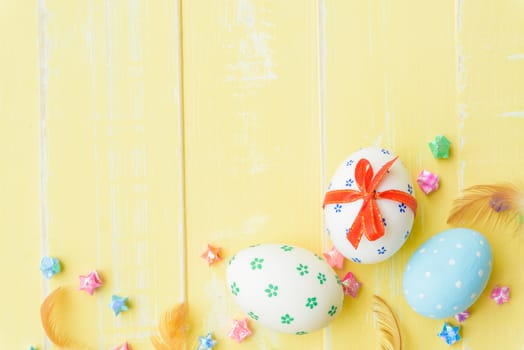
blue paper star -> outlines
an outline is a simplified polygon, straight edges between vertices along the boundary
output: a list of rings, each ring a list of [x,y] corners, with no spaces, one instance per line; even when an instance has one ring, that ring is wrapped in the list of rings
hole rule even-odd
[[[61,267],[60,262],[57,258],[47,256],[43,258],[42,257],[40,265],[40,269],[42,273],[45,278],[49,279],[53,276],[61,271]]]
[[[115,316],[117,316],[123,311],[127,311],[128,309],[128,305],[127,307],[126,303],[128,299],[127,297],[121,297],[117,295],[112,295],[112,301],[110,305],[115,314]]]
[[[437,335],[444,340],[445,340],[448,345],[453,345],[453,344],[461,339],[459,332],[460,330],[460,326],[453,326],[445,322],[442,331]]]
[[[199,345],[197,349],[198,350],[208,350],[213,348],[217,343],[212,337],[211,333],[208,333],[205,338],[200,336],[198,337]]]

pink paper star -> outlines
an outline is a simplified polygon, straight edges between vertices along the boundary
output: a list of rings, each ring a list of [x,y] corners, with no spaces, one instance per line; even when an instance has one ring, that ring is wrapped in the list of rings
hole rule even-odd
[[[219,247],[215,247],[209,244],[207,246],[207,250],[200,256],[203,258],[207,261],[209,266],[210,266],[219,261],[222,260],[221,253],[221,248]]]
[[[463,310],[465,311],[458,313],[459,314],[455,315],[455,320],[456,318],[459,323],[465,322],[464,321],[469,318],[470,315],[469,310]]]
[[[437,175],[430,172],[426,170],[422,170],[417,179],[417,182],[422,191],[426,194],[428,194],[433,191],[437,190],[439,187],[439,178]]]
[[[131,350],[131,349],[127,342],[125,342],[125,343],[118,346],[113,349],[114,350]]]
[[[356,298],[360,288],[362,284],[358,281],[352,273],[353,272],[348,272],[345,276],[343,280],[341,282],[343,289],[344,295],[350,295],[354,298]]]
[[[252,332],[248,326],[247,322],[247,318],[244,319],[240,321],[234,319],[234,323],[233,327],[229,333],[228,336],[239,343],[241,343],[244,339],[252,334]]]
[[[97,272],[95,270],[91,272],[86,276],[79,275],[80,283],[80,285],[79,290],[83,290],[87,292],[91,295],[93,295],[95,289],[100,288],[98,287],[102,286],[102,281],[99,276]]]
[[[500,286],[496,285],[494,289],[491,292],[490,298],[495,301],[498,305],[501,305],[509,301],[510,297],[510,288],[507,286]]]
[[[341,269],[343,268],[344,258],[344,256],[333,246],[330,250],[322,254],[325,257],[326,261],[331,267]]]

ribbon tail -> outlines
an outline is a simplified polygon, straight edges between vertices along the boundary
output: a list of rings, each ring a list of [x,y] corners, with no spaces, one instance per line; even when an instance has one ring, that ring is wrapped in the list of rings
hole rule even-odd
[[[352,225],[348,231],[347,236],[348,241],[350,242],[354,249],[357,249],[364,233],[364,219],[360,212],[359,213],[356,217],[355,220]]]
[[[374,241],[384,236],[385,232],[384,225],[382,221],[382,216],[380,210],[376,201],[371,199],[367,206],[367,211],[368,215],[365,215],[365,234],[369,241]]]
[[[405,204],[408,207],[412,210],[414,215],[416,215],[417,207],[417,202],[415,198],[407,193],[397,190],[388,190],[383,192],[377,193],[377,198],[391,200]]]
[[[362,194],[358,191],[352,190],[333,190],[335,191],[330,191],[326,193],[323,204],[323,209],[326,205],[330,204],[349,203],[357,200],[361,198]]]
[[[390,169],[398,158],[398,156],[397,156],[383,165],[377,172],[370,184],[369,191],[370,192],[375,191],[378,186],[386,175],[388,170]]]

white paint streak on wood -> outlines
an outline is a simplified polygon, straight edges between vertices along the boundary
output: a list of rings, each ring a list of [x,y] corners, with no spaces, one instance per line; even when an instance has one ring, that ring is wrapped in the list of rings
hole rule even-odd
[[[49,220],[47,190],[49,173],[48,150],[47,127],[46,123],[47,117],[48,82],[49,58],[49,35],[47,29],[47,20],[48,16],[46,0],[38,0],[38,43],[39,47],[38,51],[39,59],[39,105],[40,151],[39,163],[40,173],[40,216],[41,222],[40,226],[41,256],[46,256],[49,254],[48,236],[48,226]],[[42,279],[42,284],[43,298],[49,294],[50,288],[48,279]],[[48,339],[42,331],[42,342],[44,350],[50,349],[51,345]]]
[[[512,111],[510,112],[506,112],[499,114],[500,117],[513,118],[524,118],[524,111]]]
[[[326,30],[327,17],[326,0],[319,0],[318,5],[318,61],[319,101],[320,151],[320,182],[321,196],[326,190],[327,182],[326,175],[327,171],[326,167],[327,157],[327,128],[326,97],[328,92],[327,83],[327,28]],[[323,211],[320,211],[320,219],[323,235],[321,233],[322,251],[326,251],[328,246],[329,236],[324,228],[324,220]],[[324,350],[328,350],[332,349],[332,332],[331,327],[324,328],[323,347]]]
[[[456,33],[460,33],[462,29],[463,15],[463,0],[456,0]]]
[[[524,53],[518,53],[520,54],[515,54],[507,56],[507,59],[512,60],[520,60],[524,59]]]
[[[260,234],[263,228],[267,222],[269,218],[270,217],[266,214],[262,213],[257,213],[248,218],[244,223],[244,228],[243,226],[242,232],[247,235],[253,235]]]
[[[371,13],[371,0],[368,0],[368,33],[369,51],[369,55],[372,57],[374,53],[373,42],[373,33],[372,29],[373,27],[372,25],[373,21],[373,17]]]
[[[456,0],[455,15],[455,21],[456,25],[455,32],[456,50],[457,60],[457,90],[459,94],[463,92],[466,86],[465,79],[464,57],[463,48],[462,44],[460,40],[460,33],[462,29],[463,13],[463,0]]]
[[[100,165],[100,160],[98,148],[98,132],[96,122],[96,116],[94,116],[95,122],[93,130],[94,143],[94,151],[93,149],[95,172],[95,194],[96,206],[95,211],[96,219],[95,217],[97,236],[97,266],[101,266],[101,253],[102,249],[101,245],[102,241],[102,232],[100,220]],[[104,305],[101,298],[97,297],[98,317],[98,347],[99,349],[104,347],[103,336],[104,333],[103,312]],[[90,5],[92,5],[91,1]]]
[[[244,165],[247,163],[251,175],[255,175],[264,172],[268,166],[264,155],[259,152],[256,142],[250,137],[257,126],[257,114],[253,112],[240,112],[239,115],[242,120],[243,126],[239,138],[241,140],[243,149],[247,149],[247,155],[241,154],[240,164]]]
[[[466,103],[461,102],[460,97],[466,86],[466,79],[465,58],[463,46],[461,39],[461,32],[463,24],[463,0],[456,0],[455,7],[455,21],[456,25],[455,32],[456,62],[457,66],[456,75],[457,103],[459,122],[458,133],[459,145],[457,155],[459,165],[457,175],[458,189],[460,193],[464,187],[464,174],[466,165],[465,161],[461,159],[461,152],[466,142],[463,133],[465,122],[468,116]]]
[[[318,5],[318,63],[319,67],[318,71],[319,77],[319,103],[320,149],[320,182],[321,195],[326,192],[328,186],[327,181],[327,163],[327,146],[326,142],[327,138],[326,131],[327,126],[326,107],[327,83],[327,74],[326,70],[327,64],[327,38],[326,27],[327,13],[325,0],[319,0]],[[329,236],[325,227],[323,212],[321,211],[321,216],[320,220],[323,233],[321,237],[323,251],[328,247]]]
[[[246,33],[238,42],[226,42],[224,46],[226,48],[235,49],[238,57],[237,62],[232,64],[226,64],[229,74],[226,78],[226,81],[239,81],[251,87],[255,87],[260,86],[260,82],[275,80],[279,77],[274,71],[274,65],[272,60],[273,52],[269,42],[273,39],[272,31],[275,25],[267,20],[257,20],[257,10],[260,12],[267,12],[263,4],[257,8],[252,0],[236,0],[236,7],[229,11],[232,11],[231,17],[226,25],[230,31],[234,28]]]
[[[105,0],[105,13],[106,29],[105,33],[106,39],[106,55],[107,81],[106,79],[108,97],[107,101],[108,111],[107,109],[108,118],[111,122],[113,119],[113,96],[112,89],[113,85],[112,76],[112,48],[111,25],[111,0]],[[110,122],[109,127],[108,133],[110,137],[113,133],[112,128],[112,124]]]
[[[93,116],[93,152],[95,172],[95,199],[96,203],[95,212],[95,218],[97,245],[97,250],[96,254],[97,262],[97,266],[101,266],[102,262],[101,251],[102,236],[100,218],[100,160],[98,146],[98,136],[97,123],[99,119],[95,112]],[[91,86],[93,102],[94,106],[97,107],[97,97],[96,90],[97,84],[96,73],[94,33],[95,33],[94,20],[94,0],[89,0],[88,5],[88,26],[86,36],[87,45],[89,50],[89,59],[91,71]],[[101,297],[97,295],[98,321],[98,348],[104,348],[103,337],[104,330],[103,321],[103,309],[107,306],[105,306]]]
[[[464,57],[462,44],[458,43],[457,43],[456,47],[457,57],[457,83],[456,87],[457,91],[459,94],[463,92],[466,86],[465,79]]]
[[[390,110],[389,93],[389,84],[386,70],[384,71],[383,82],[384,99],[385,121],[385,132],[387,136],[386,147],[394,152],[395,150],[395,132],[392,127],[394,116],[393,112]]]
[[[382,146],[383,138],[383,133],[381,133],[375,140],[373,144],[374,147],[380,148]]]

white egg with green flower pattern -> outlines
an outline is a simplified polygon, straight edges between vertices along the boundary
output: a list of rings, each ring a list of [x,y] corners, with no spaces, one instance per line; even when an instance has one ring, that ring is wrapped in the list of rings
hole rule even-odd
[[[247,248],[239,252],[229,260],[227,270],[227,279],[228,287],[238,305],[244,310],[249,317],[264,326],[280,332],[300,335],[312,332],[327,326],[342,309],[344,295],[338,276],[328,264],[317,255],[305,249],[295,246],[280,244],[262,244]]]

